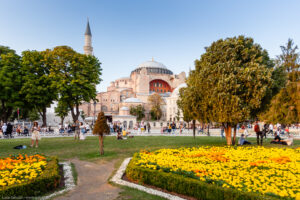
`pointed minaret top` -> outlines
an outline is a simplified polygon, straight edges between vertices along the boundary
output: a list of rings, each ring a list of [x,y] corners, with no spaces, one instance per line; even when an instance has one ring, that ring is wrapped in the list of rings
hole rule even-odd
[[[88,35],[92,36],[89,24],[89,20],[88,19],[85,33],[85,35]]]

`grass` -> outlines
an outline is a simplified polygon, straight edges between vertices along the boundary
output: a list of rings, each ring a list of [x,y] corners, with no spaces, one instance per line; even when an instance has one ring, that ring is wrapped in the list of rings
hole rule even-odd
[[[15,154],[23,153],[30,154],[41,153],[50,156],[58,156],[59,160],[65,160],[74,158],[78,158],[82,160],[93,161],[105,160],[107,161],[115,159],[119,159],[116,166],[117,169],[124,158],[132,156],[134,153],[144,149],[151,151],[163,148],[167,148],[190,147],[204,145],[226,145],[226,140],[219,137],[196,137],[196,140],[192,137],[178,136],[179,137],[169,136],[139,136],[125,140],[118,140],[114,137],[105,137],[104,142],[104,156],[99,156],[99,144],[98,137],[88,137],[83,141],[74,141],[74,139],[70,137],[48,138],[42,138],[39,144],[39,148],[30,148],[30,138],[26,139],[0,139],[0,158]],[[118,199],[123,200],[137,200],[141,199],[150,200],[163,199],[163,198],[151,195],[132,188],[120,186],[123,190]],[[269,147],[279,147],[284,148],[287,146],[279,145],[270,145],[271,138],[264,141],[264,146]],[[27,149],[18,150],[12,148],[18,145],[28,145]],[[75,180],[77,182],[77,173],[73,164],[72,169]],[[300,141],[296,139],[294,146],[292,148],[300,147]],[[256,138],[249,138],[249,141],[256,145]]]
[[[104,160],[120,159],[132,156],[134,153],[144,149],[151,151],[162,148],[168,148],[189,147],[203,145],[225,145],[225,139],[218,137],[196,137],[196,140],[192,137],[186,137],[180,136],[176,137],[170,136],[140,136],[124,140],[118,140],[114,137],[106,137],[104,140],[104,156],[99,156],[99,143],[97,137],[88,137],[83,141],[74,141],[74,139],[70,137],[48,138],[42,138],[39,144],[39,148],[30,148],[30,139],[4,139],[0,140],[0,157],[5,157],[10,155],[22,153],[31,154],[40,153],[51,156],[57,156],[61,160],[65,160],[73,158],[77,158],[90,161],[103,159]],[[270,138],[264,144],[264,146],[271,147],[287,147],[282,145],[270,145]],[[12,148],[18,145],[28,145],[27,149],[18,150]],[[300,146],[300,141],[296,140],[293,147],[297,147]],[[252,143],[256,143],[256,139],[254,137],[249,139]]]
[[[76,170],[75,164],[73,163],[71,163],[72,177],[73,175],[75,185],[77,185],[78,174]]]

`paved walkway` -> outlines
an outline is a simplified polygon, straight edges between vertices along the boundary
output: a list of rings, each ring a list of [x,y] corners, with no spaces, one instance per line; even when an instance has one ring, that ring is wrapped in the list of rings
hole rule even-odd
[[[94,200],[94,199],[101,200],[112,200],[117,198],[121,189],[117,187],[111,185],[107,182],[110,175],[112,174],[116,160],[108,162],[100,161],[102,162],[94,163],[75,159],[70,162],[74,163],[78,174],[77,185],[74,190],[62,196],[60,196],[55,200],[81,200],[85,199]]]

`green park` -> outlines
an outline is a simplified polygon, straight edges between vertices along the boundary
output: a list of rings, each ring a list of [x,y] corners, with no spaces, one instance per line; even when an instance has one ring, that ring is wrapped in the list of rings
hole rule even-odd
[[[286,30],[277,31],[278,11],[288,3],[274,2],[272,12],[267,2],[253,12],[258,16],[263,15],[263,20],[255,18],[251,10],[253,5],[246,2],[241,3],[207,2],[159,1],[139,2],[134,1],[92,2],[88,6],[82,1],[68,3],[55,1],[16,3],[3,0],[0,12],[8,15],[10,9],[16,9],[19,17],[24,16],[24,21],[17,17],[6,18],[0,25],[7,28],[0,31],[0,199],[41,199],[74,200],[89,199],[112,200],[158,200],[163,199],[182,200],[300,200],[300,71],[299,30],[290,24],[296,19],[298,2],[290,1],[293,12],[284,11]],[[42,27],[47,31],[38,36],[29,34]],[[156,10],[158,14],[149,18],[148,7]],[[83,45],[83,52],[75,41],[80,35]],[[191,26],[201,22],[207,25],[207,29]],[[89,14],[90,18],[83,22],[77,19]],[[86,27],[78,30],[70,25],[74,24]],[[146,57],[151,53],[152,60],[141,62]],[[60,3],[66,10],[55,9]],[[156,60],[166,59],[167,66]],[[81,12],[81,8],[86,6],[88,11]],[[266,37],[266,29],[273,32]],[[13,35],[13,30],[24,35]],[[183,31],[192,27],[194,32]],[[242,20],[247,21],[247,27],[242,24]],[[206,16],[210,16],[209,20],[203,20]],[[24,25],[31,27],[22,29]]]

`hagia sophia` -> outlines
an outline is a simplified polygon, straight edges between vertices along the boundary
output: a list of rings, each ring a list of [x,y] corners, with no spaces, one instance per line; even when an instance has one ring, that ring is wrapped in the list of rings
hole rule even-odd
[[[80,108],[87,117],[93,117],[102,111],[103,111],[109,120],[113,122],[116,121],[125,122],[129,124],[136,123],[136,117],[129,114],[132,106],[142,105],[145,109],[145,119],[150,120],[150,110],[151,108],[148,101],[148,97],[153,94],[156,93],[160,94],[165,103],[161,107],[163,111],[161,121],[174,121],[178,111],[176,100],[177,101],[179,93],[179,88],[187,86],[185,85],[186,75],[184,71],[179,74],[175,74],[163,64],[152,59],[151,61],[147,61],[138,65],[135,69],[133,69],[128,77],[119,78],[109,84],[106,92],[99,92],[96,97],[98,101],[92,102],[86,102],[82,104]],[[92,36],[89,24],[89,21],[86,26],[84,53],[87,55],[93,55]]]

